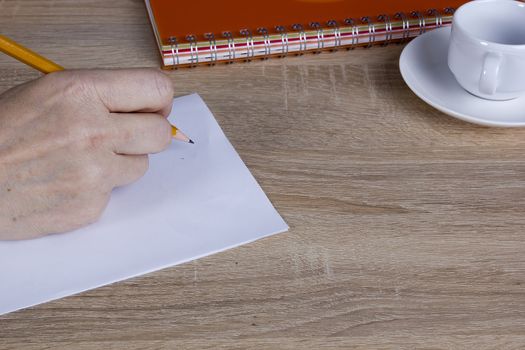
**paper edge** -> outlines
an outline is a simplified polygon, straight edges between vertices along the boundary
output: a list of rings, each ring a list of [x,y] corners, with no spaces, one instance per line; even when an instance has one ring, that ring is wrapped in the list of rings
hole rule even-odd
[[[289,231],[290,227],[285,223],[286,227],[281,229],[257,238],[245,241],[233,245],[229,245],[223,248],[193,257],[192,258],[184,259],[178,262],[170,264],[165,264],[158,267],[144,270],[128,276],[129,277],[120,278],[104,283],[99,284],[92,287],[81,289],[72,293],[66,293],[60,294],[44,301],[31,304],[4,312],[0,314],[0,317],[15,312],[41,305],[61,299],[64,299],[69,297],[76,296],[82,293],[108,286],[121,282],[150,274],[156,272],[185,264],[189,262],[207,257],[213,255],[245,245],[282,233]]]
[[[15,312],[41,305],[61,299],[73,296],[89,291],[142,276],[146,275],[169,268],[181,265],[229,250],[258,241],[281,233],[288,232],[290,228],[284,219],[278,211],[262,187],[231,142],[208,106],[198,93],[193,93],[174,97],[175,99],[192,96],[196,96],[201,102],[212,117],[222,133],[226,141],[233,150],[259,188],[264,195],[266,199],[281,220],[284,227],[272,232],[256,238],[225,246],[225,247],[173,263],[164,264],[154,268],[149,268],[122,278],[113,279],[108,282],[98,284],[88,288],[81,288],[73,292],[63,292],[43,301],[30,304],[0,313],[0,317]]]

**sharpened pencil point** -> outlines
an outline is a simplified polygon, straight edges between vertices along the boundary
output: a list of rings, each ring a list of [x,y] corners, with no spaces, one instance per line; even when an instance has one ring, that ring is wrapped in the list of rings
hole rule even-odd
[[[194,141],[190,139],[189,142],[190,144],[194,144],[195,142]]]

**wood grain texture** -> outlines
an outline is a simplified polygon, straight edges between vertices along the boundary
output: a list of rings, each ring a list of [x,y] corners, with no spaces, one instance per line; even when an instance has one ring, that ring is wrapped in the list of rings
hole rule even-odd
[[[525,130],[478,127],[450,118],[421,102],[404,84],[397,68],[401,46],[328,54],[168,72],[179,95],[197,91],[203,97],[239,153],[290,226],[290,232],[183,265],[0,317],[0,349],[363,349],[419,348],[424,349],[522,349],[525,345]],[[0,27],[4,34],[69,68],[159,66],[159,59],[142,0],[88,0],[76,1],[0,0]],[[5,56],[0,56],[0,92],[36,77],[40,74]]]

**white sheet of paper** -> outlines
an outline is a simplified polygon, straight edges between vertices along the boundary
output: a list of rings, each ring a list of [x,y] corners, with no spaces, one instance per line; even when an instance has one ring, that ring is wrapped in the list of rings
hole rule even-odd
[[[272,205],[223,133],[212,114],[199,96],[195,94],[175,99],[170,120],[196,141],[194,145],[174,141],[167,151],[150,157],[150,168],[146,176],[134,184],[114,191],[107,209],[99,222],[74,232],[25,241],[0,242],[0,314],[31,306],[202,257],[274,234],[286,231],[288,227]]]

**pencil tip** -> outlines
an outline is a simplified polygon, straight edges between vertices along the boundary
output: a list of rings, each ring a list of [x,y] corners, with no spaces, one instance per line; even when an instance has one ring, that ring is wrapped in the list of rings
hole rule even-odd
[[[190,144],[194,144],[194,141],[190,139],[189,142]]]

